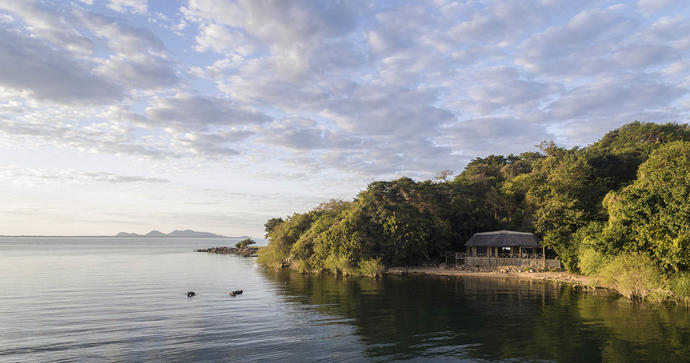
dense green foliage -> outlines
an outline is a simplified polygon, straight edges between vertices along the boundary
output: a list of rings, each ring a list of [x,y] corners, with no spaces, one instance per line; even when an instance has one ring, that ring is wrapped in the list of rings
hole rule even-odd
[[[279,225],[285,221],[281,218],[271,218],[264,224],[265,230],[267,234]]]
[[[685,272],[675,275],[670,281],[670,288],[672,293],[676,300],[681,302],[686,305],[690,305],[690,272]]]
[[[299,266],[305,270],[329,270],[340,273],[357,270],[363,261],[377,260],[385,266],[414,265],[437,260],[445,250],[462,251],[465,241],[476,232],[504,229],[535,232],[545,245],[557,253],[568,270],[595,275],[622,253],[649,256],[655,268],[666,274],[690,269],[690,127],[673,123],[659,124],[634,122],[608,133],[599,141],[587,147],[567,149],[546,141],[539,145],[541,152],[527,152],[517,155],[491,155],[473,160],[452,181],[447,170],[434,180],[417,181],[407,178],[373,182],[352,201],[329,201],[306,213],[295,214],[285,219],[273,218],[265,224],[270,244],[260,255],[260,263],[273,266]]]
[[[669,272],[673,271],[686,270],[690,267],[690,141],[669,143],[658,149],[640,166],[638,180],[618,192],[612,191],[606,196],[604,203],[610,217],[608,223],[603,230],[601,241],[601,249],[609,254],[618,251],[645,252],[651,255],[661,268]]]
[[[380,259],[367,259],[369,260],[364,260],[360,262],[359,267],[359,271],[362,275],[370,277],[377,277],[382,275],[385,271],[385,267]]]
[[[645,298],[661,288],[662,280],[658,269],[650,257],[644,254],[621,254],[608,263],[603,266],[599,275],[605,285],[609,286],[615,289],[623,295],[629,298]]]
[[[580,272],[584,275],[589,276],[596,276],[604,266],[608,263],[610,259],[606,256],[592,248],[583,248],[578,255],[578,268]]]

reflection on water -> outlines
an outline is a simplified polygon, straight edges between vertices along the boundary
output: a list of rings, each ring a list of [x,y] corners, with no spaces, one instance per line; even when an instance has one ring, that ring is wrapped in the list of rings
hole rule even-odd
[[[410,359],[450,357],[474,360],[507,360],[602,361],[685,361],[690,359],[690,316],[685,308],[633,303],[605,292],[586,292],[570,287],[538,281],[517,280],[512,278],[446,277],[410,277],[375,280],[363,278],[335,278],[330,275],[305,275],[284,271],[263,271],[265,277],[286,287],[280,291],[291,301],[301,303],[322,313],[342,317],[356,328],[356,333],[366,345],[365,352],[369,357],[381,359]]]
[[[592,293],[542,282],[502,278],[390,277],[380,280],[361,278],[337,279],[328,274],[304,276],[286,271],[265,271],[257,267],[255,259],[191,252],[195,249],[234,244],[230,240],[74,238],[0,238],[0,361],[20,362],[51,361],[279,361],[388,361],[392,360],[551,361],[687,361],[690,356],[690,316],[684,308],[637,304],[602,292]],[[227,291],[244,289],[239,297],[229,297]],[[198,292],[191,300],[185,296],[189,289]]]

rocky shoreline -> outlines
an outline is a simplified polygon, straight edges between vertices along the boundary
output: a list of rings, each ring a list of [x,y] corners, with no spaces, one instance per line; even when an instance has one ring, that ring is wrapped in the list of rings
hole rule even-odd
[[[421,275],[450,276],[470,276],[493,277],[507,277],[534,280],[543,280],[552,281],[574,285],[595,288],[602,288],[597,281],[588,277],[562,271],[540,271],[533,269],[528,269],[511,266],[504,266],[479,268],[466,266],[454,267],[442,265],[438,267],[397,267],[389,268],[386,272],[387,274],[398,275],[416,274]]]
[[[202,252],[220,254],[231,254],[240,256],[245,257],[258,257],[258,247],[247,247],[243,248],[227,247],[212,247],[205,249],[197,249],[196,252]]]

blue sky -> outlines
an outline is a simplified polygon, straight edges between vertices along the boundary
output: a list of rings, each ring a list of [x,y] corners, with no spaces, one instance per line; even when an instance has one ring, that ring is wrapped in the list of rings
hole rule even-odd
[[[530,1],[242,1],[220,0],[161,1],[112,0],[54,1],[0,1],[0,200],[0,234],[104,234],[185,228],[260,237],[267,218],[305,211],[330,198],[350,199],[371,181],[406,176],[424,180],[447,168],[458,173],[472,157],[528,151],[544,139],[567,146],[587,145],[611,129],[634,120],[687,123],[690,105],[690,2],[651,0],[625,2],[552,0]]]

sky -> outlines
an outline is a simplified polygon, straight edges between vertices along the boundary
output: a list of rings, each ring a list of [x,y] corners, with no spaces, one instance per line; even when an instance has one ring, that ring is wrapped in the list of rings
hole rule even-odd
[[[265,220],[305,211],[332,198],[350,200],[370,182],[408,176],[418,180],[430,179],[446,168],[458,174],[473,157],[534,151],[539,142],[550,139],[565,147],[585,146],[599,139],[605,132],[633,121],[688,123],[690,111],[690,2],[661,0],[619,1],[523,0],[515,1],[203,0],[100,0],[62,1],[0,0],[0,235],[106,235],[124,231],[144,233],[153,230],[194,229],[228,235],[262,237]]]

